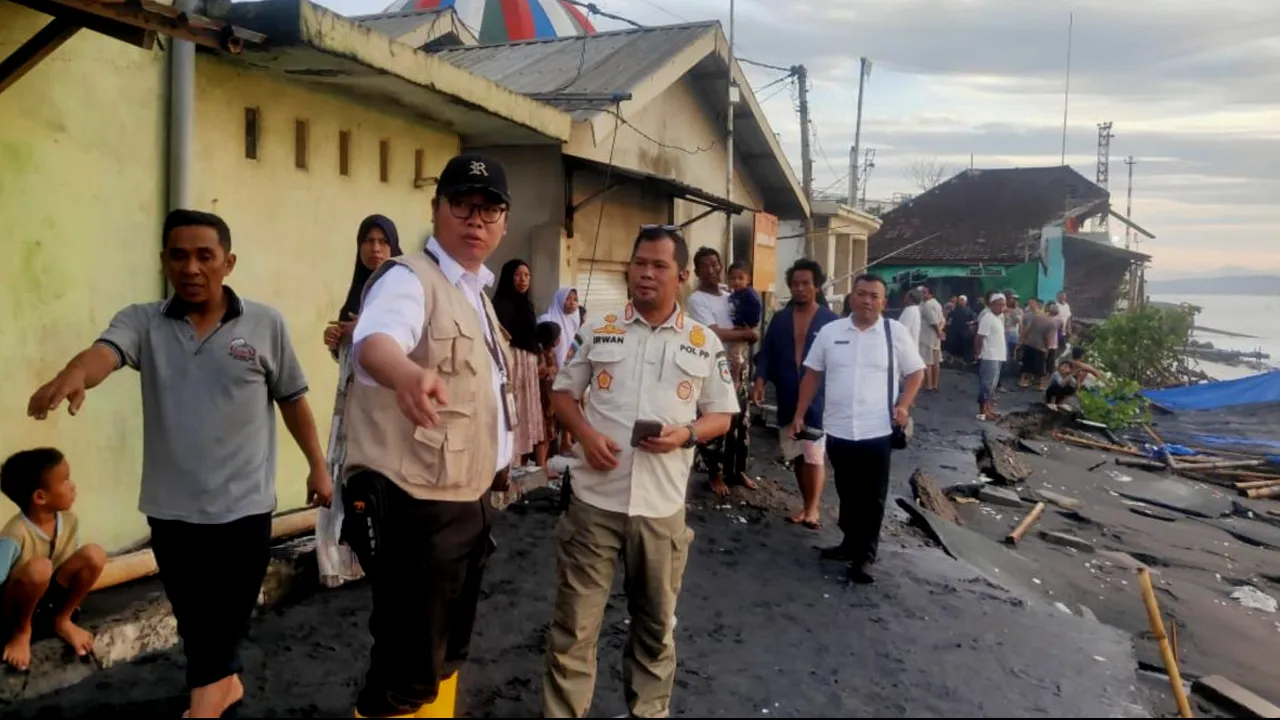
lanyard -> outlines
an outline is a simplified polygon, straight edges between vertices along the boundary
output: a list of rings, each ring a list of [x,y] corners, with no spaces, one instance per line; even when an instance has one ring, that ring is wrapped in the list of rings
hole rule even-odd
[[[480,292],[481,302],[481,313],[484,317],[487,328],[482,328],[486,348],[499,371],[500,377],[500,388],[503,401],[502,406],[503,415],[507,430],[511,432],[514,428],[514,397],[510,390],[508,369],[503,355],[496,343],[497,331],[490,316],[488,301],[484,294]],[[439,259],[430,249],[424,249],[425,254],[439,266]]]

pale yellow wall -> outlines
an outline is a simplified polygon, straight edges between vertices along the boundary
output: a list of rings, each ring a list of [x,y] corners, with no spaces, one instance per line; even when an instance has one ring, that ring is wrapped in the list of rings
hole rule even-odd
[[[413,184],[415,148],[425,150],[424,176],[435,177],[459,147],[458,136],[353,102],[343,96],[322,93],[203,55],[197,65],[195,172],[193,198],[198,208],[217,212],[230,224],[238,265],[229,282],[246,297],[275,306],[283,313],[310,384],[310,399],[326,448],[338,369],[322,342],[323,328],[335,316],[347,292],[356,255],[356,232],[361,219],[372,213],[384,214],[396,222],[404,252],[420,250],[430,230],[430,201],[435,185],[417,189]],[[306,463],[281,423],[278,496],[281,509],[300,506],[305,500]],[[245,159],[244,107],[259,107],[262,127],[258,160]],[[310,120],[309,170],[295,168],[295,122],[298,118]],[[340,129],[351,131],[350,176],[339,175],[338,138]],[[380,182],[379,140],[391,140],[390,182]]]
[[[0,374],[8,384],[0,397],[3,437],[0,454],[43,445],[58,446],[68,455],[79,491],[76,509],[82,520],[84,538],[116,549],[146,537],[145,519],[136,511],[141,463],[142,428],[137,373],[122,371],[91,392],[78,417],[69,418],[64,411],[42,423],[25,418],[29,395],[97,336],[116,310],[130,303],[160,298],[159,238],[164,209],[164,56],[88,31],[81,31],[0,96],[0,238],[7,259],[0,264]],[[7,56],[48,21],[48,17],[0,0],[0,58]],[[0,498],[0,513],[7,517],[15,508]]]
[[[611,149],[615,165],[675,179],[720,197],[726,196],[727,153],[724,141],[725,129],[705,104],[688,78],[682,78],[641,108],[627,115],[627,122],[618,125],[616,146],[608,136],[590,148],[585,141],[589,133],[576,133],[569,152],[608,163]],[[639,222],[666,223],[666,205],[656,207],[641,206],[644,219],[625,215],[615,221],[616,213],[606,209],[605,225],[618,228],[605,236],[612,246],[598,251],[598,256],[627,256]],[[712,214],[689,227],[686,236],[692,249],[708,244],[725,254],[725,214]],[[744,172],[737,171],[734,177],[733,201],[749,207],[761,207],[761,197],[754,183]],[[691,203],[677,202],[676,221],[681,223],[702,213],[706,208]],[[611,195],[609,207],[625,203],[625,195]],[[580,227],[590,217],[593,230],[595,211],[580,214]],[[579,244],[577,252],[584,257],[591,256],[591,248]]]

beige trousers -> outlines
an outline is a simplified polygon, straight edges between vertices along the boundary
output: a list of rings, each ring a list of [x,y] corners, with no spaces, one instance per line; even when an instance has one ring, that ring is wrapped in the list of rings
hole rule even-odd
[[[633,517],[596,508],[574,497],[557,528],[558,585],[553,621],[549,631],[543,692],[543,718],[583,718],[590,708],[596,682],[598,641],[619,555],[625,567],[625,589],[631,621],[623,668],[627,707],[633,717],[668,718],[676,664],[674,633],[676,604],[694,532],[686,526],[684,509],[667,518]]]

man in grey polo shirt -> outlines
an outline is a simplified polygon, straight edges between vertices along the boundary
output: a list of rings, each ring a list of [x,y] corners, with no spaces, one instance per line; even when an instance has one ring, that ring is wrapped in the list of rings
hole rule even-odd
[[[190,698],[188,717],[218,717],[244,697],[238,646],[255,604],[268,564],[272,514],[275,508],[276,429],[274,404],[309,462],[308,501],[327,506],[333,489],[306,394],[308,388],[279,311],[244,299],[222,283],[235,266],[229,227],[218,215],[177,209],[165,219],[161,259],[167,278],[177,293],[167,301],[132,305],[119,312],[99,339],[31,397],[28,415],[43,420],[65,400],[75,416],[88,391],[125,365],[140,372],[144,423],[144,459],[140,507],[150,522],[152,548],[184,642]]]

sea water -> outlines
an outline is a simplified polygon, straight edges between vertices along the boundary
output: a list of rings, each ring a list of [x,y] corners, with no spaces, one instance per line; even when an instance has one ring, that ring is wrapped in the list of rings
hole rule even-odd
[[[1201,311],[1196,318],[1196,326],[1249,335],[1255,337],[1237,337],[1197,329],[1193,336],[1196,340],[1212,342],[1215,348],[1242,351],[1260,351],[1272,357],[1264,362],[1275,368],[1280,365],[1280,296],[1225,295],[1153,295],[1151,299],[1158,302],[1187,303],[1201,307]],[[1213,377],[1220,379],[1234,379],[1255,374],[1260,371],[1247,366],[1235,366],[1199,360],[1199,367]]]

